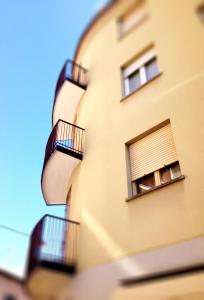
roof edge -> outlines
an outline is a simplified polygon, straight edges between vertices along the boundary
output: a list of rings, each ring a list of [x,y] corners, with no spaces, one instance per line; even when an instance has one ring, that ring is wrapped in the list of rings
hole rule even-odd
[[[85,28],[85,29],[82,33],[78,41],[76,49],[74,55],[74,59],[72,60],[76,61],[83,43],[86,37],[89,33],[94,25],[112,8],[118,1],[119,0],[111,0],[108,4],[104,6],[104,8],[99,11],[91,20]]]
[[[20,284],[24,284],[25,280],[25,279],[20,277],[17,275],[13,273],[10,273],[9,271],[2,269],[0,269],[0,276],[4,277],[12,281],[14,281]]]

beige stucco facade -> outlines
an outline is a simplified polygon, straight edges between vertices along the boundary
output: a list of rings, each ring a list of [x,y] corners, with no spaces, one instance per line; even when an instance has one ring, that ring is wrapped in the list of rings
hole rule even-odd
[[[203,198],[203,183],[202,178],[204,157],[203,130],[203,95],[204,63],[202,55],[204,46],[203,35],[203,27],[196,15],[196,7],[201,1],[157,1],[151,0],[147,6],[149,16],[147,20],[124,37],[119,40],[117,36],[117,18],[126,8],[129,1],[120,1],[110,11],[108,16],[102,20],[101,29],[93,29],[90,33],[89,41],[84,41],[85,45],[79,53],[78,59],[89,71],[90,83],[78,109],[78,123],[86,129],[86,135],[84,149],[84,160],[77,168],[72,178],[72,197],[71,218],[79,220],[81,224],[81,243],[79,247],[79,265],[82,269],[118,258],[127,255],[193,238],[204,233],[203,211],[204,207]],[[128,198],[125,143],[169,118],[170,120],[182,173],[186,179],[127,203],[124,199]],[[121,67],[151,44],[155,44],[159,65],[162,75],[122,101]]]
[[[203,217],[204,205],[203,196],[204,192],[203,177],[204,153],[204,98],[203,94],[204,72],[203,52],[204,48],[204,26],[198,18],[196,11],[202,0],[177,1],[147,0],[145,7],[145,19],[123,36],[118,36],[118,21],[136,2],[131,0],[123,0],[114,2],[92,25],[82,39],[74,58],[88,70],[89,78],[88,88],[82,96],[74,113],[77,117],[77,125],[85,128],[84,151],[83,161],[79,163],[73,171],[65,189],[72,186],[69,218],[80,222],[80,232],[78,244],[78,274],[67,287],[62,287],[58,295],[58,299],[84,299],[95,300],[166,299],[199,300],[204,298],[203,274],[166,282],[159,282],[157,286],[123,288],[118,286],[120,280],[139,274],[144,268],[148,275],[148,265],[144,263],[148,255],[141,261],[136,258],[145,253],[156,253],[161,249],[166,260],[173,259],[165,267],[170,268],[176,256],[168,256],[168,249],[187,242],[185,251],[192,253],[184,263],[202,263],[204,258],[196,253],[193,241],[200,240],[199,249],[204,250],[204,221]],[[168,120],[171,125],[177,154],[184,179],[141,196],[130,201],[125,201],[129,196],[128,188],[127,153],[126,143]],[[124,98],[123,93],[122,67],[151,47],[155,49],[160,72],[158,76],[133,93]],[[60,97],[57,99],[57,118],[70,114],[63,98],[60,112]],[[120,262],[127,272],[112,271]],[[161,256],[157,254],[150,259],[149,264]],[[178,252],[177,260],[178,266],[183,252]],[[162,263],[152,269],[152,271],[159,271]],[[113,275],[119,272],[121,276]],[[136,259],[135,266],[132,259]],[[72,117],[71,123],[76,118]]]

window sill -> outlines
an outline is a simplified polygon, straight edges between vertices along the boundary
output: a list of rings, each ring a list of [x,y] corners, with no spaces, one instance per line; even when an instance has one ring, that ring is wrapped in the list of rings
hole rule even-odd
[[[179,176],[179,177],[168,182],[155,187],[148,191],[138,194],[126,199],[125,201],[128,202],[135,199],[147,194],[148,194],[154,191],[162,188],[166,186],[170,185],[174,183],[182,180],[186,178],[184,177],[186,176],[183,175]]]
[[[164,73],[162,72],[159,73],[151,79],[146,82],[134,91],[127,95],[123,97],[120,101],[121,102],[122,102],[132,95],[134,94],[150,83],[159,77]]]

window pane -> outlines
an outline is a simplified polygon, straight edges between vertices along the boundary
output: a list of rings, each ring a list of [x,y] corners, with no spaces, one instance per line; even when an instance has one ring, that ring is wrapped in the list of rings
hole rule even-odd
[[[153,189],[151,188],[155,187],[155,182],[154,173],[152,173],[150,174],[145,176],[137,180],[136,181],[137,189],[137,193],[143,193],[147,191]]]
[[[160,170],[160,176],[161,184],[167,183],[167,182],[171,181],[171,179],[170,166],[166,166],[168,167],[165,167]]]
[[[181,172],[179,163],[177,162],[171,166],[171,175],[172,179],[173,179],[177,178],[181,176]]]
[[[133,92],[138,89],[141,85],[140,74],[138,69],[137,71],[130,75],[128,79],[129,79],[129,93]]]
[[[157,63],[156,58],[153,59],[147,63],[145,64],[146,72],[147,81],[151,80],[153,78],[158,74],[159,74],[159,71]]]
[[[159,173],[160,171],[160,176],[161,184],[167,183],[168,182],[172,180],[181,176],[181,172],[179,164],[179,162],[175,162],[177,163],[174,163],[161,169],[160,169]]]

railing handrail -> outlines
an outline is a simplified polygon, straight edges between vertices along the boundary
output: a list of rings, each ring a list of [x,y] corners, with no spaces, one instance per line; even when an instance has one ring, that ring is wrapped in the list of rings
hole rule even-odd
[[[72,126],[82,130],[85,131],[85,129],[81,127],[80,127],[77,125],[71,123],[67,121],[60,119],[58,119],[58,120],[53,128],[53,131],[55,127],[60,121],[64,123]]]
[[[85,74],[87,74],[88,70],[81,65],[70,59],[67,59],[63,65],[63,66],[58,77],[58,79],[56,84],[55,93],[55,99],[56,99],[58,92],[61,87],[63,83],[66,79],[70,79],[71,76],[74,76],[74,67],[76,67],[80,70]],[[66,72],[68,64],[72,65],[71,66],[70,78],[69,76],[67,76]],[[60,83],[61,81],[61,85]],[[55,103],[55,100],[54,101]]]
[[[75,66],[76,66],[81,69],[86,73],[88,72],[88,70],[82,66],[83,65],[77,63],[74,61],[70,59],[68,59],[66,60],[64,65],[68,64],[69,63],[70,63]]]
[[[49,214],[45,214],[43,218],[41,220],[44,218],[49,217],[51,218],[60,220],[72,223],[78,225],[79,225],[81,224],[77,221],[72,220],[63,218],[58,216],[56,216]]]
[[[80,222],[68,219],[67,219],[60,217],[49,214],[45,214],[36,224],[33,229],[31,233],[31,237],[34,231],[35,231],[37,226],[42,222],[43,222],[46,217],[50,217],[51,218],[60,220],[72,223],[78,225],[80,225]]]

